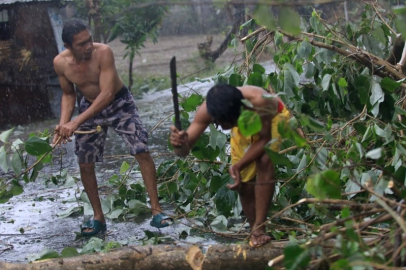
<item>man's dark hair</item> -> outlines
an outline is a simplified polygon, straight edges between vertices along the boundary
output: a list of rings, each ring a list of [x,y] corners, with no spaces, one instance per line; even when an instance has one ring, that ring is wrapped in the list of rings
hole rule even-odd
[[[82,21],[78,19],[73,19],[66,23],[65,23],[63,28],[62,35],[62,41],[68,45],[72,45],[73,41],[73,36],[79,33],[84,30],[88,29],[87,25]]]
[[[225,84],[217,84],[211,88],[208,92],[206,99],[206,103],[208,112],[211,117],[218,122],[231,124],[234,125],[236,124],[241,112],[241,108],[243,104],[242,101],[244,98],[240,90],[233,86]]]

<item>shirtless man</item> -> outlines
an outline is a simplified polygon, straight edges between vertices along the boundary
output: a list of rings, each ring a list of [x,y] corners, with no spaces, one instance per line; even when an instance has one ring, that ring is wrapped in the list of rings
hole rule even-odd
[[[271,149],[278,152],[281,141],[278,131],[278,123],[289,119],[289,112],[278,98],[264,98],[266,91],[261,88],[253,86],[245,86],[238,88],[228,85],[216,85],[209,90],[206,100],[198,109],[195,117],[187,131],[179,131],[176,127],[171,126],[170,142],[174,147],[175,154],[181,157],[187,156],[200,135],[205,131],[209,124],[220,125],[223,130],[231,129],[231,151],[232,165],[228,170],[235,184],[228,184],[229,188],[238,191],[243,209],[251,228],[250,246],[258,247],[270,242],[270,236],[266,235],[265,224],[267,215],[272,199],[275,187],[274,176],[274,166],[263,148],[272,140]],[[243,137],[238,128],[237,122],[242,108],[255,111],[260,115],[262,126],[261,131],[251,137]],[[248,101],[254,106],[251,108],[245,106],[242,101],[244,99]]]
[[[133,97],[117,73],[113,52],[109,46],[99,43],[93,43],[92,36],[86,24],[79,20],[72,20],[64,25],[62,39],[67,49],[54,58],[54,68],[58,76],[62,90],[61,111],[60,121],[55,130],[54,144],[58,141],[66,143],[76,130],[86,131],[95,129],[98,125],[102,127],[102,132],[91,134],[75,134],[75,152],[78,158],[82,183],[91,203],[94,213],[93,219],[82,226],[82,236],[89,236],[95,235],[106,230],[106,222],[101,206],[95,172],[95,162],[102,162],[103,156],[104,144],[109,126],[113,128],[125,142],[138,162],[150,200],[153,219],[150,224],[159,228],[167,226],[169,218],[163,214],[158,200],[157,191],[156,169],[152,158],[149,153],[147,144],[148,134],[142,125]],[[79,114],[75,119],[71,120],[75,106],[76,96],[74,85],[80,90],[83,96],[80,105]]]

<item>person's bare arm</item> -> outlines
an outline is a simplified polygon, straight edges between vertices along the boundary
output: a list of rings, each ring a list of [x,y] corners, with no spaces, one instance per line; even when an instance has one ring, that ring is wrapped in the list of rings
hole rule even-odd
[[[110,47],[106,46],[98,49],[100,50],[100,63],[99,61],[101,72],[100,71],[99,81],[100,93],[88,109],[87,109],[82,113],[72,122],[76,122],[76,128],[80,126],[82,123],[96,115],[110,104],[114,100],[116,83],[117,81],[117,74],[114,57],[113,53]]]
[[[199,108],[194,119],[191,124],[186,131],[179,131],[176,127],[172,126],[170,127],[171,131],[170,138],[170,142],[174,148],[175,154],[180,157],[184,157],[188,155],[193,146],[201,135],[211,122],[211,117],[208,115],[205,101]]]
[[[61,114],[60,118],[59,125],[56,126],[55,130],[57,134],[54,138],[53,143],[57,143],[56,142],[61,134],[59,134],[60,126],[61,126],[69,122],[72,116],[74,110],[76,99],[76,95],[73,84],[65,77],[63,72],[64,60],[57,56],[54,60],[54,69],[58,77],[62,91],[61,106]],[[62,142],[66,143],[66,140],[69,140],[69,137],[63,136],[61,137]]]

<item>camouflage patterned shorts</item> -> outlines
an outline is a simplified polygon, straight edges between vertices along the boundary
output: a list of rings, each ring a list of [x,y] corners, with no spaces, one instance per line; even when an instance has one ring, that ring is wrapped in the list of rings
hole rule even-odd
[[[91,134],[75,134],[75,153],[77,156],[79,164],[99,162],[103,161],[104,146],[107,134],[108,127],[113,128],[116,133],[123,139],[129,148],[132,155],[134,155],[149,151],[147,146],[148,138],[148,134],[143,126],[138,114],[138,110],[132,95],[125,86],[117,93],[114,101],[96,116],[88,120],[80,126],[78,130],[86,131],[93,130],[99,125],[102,127],[102,132]],[[91,103],[82,97],[79,109],[80,114],[90,107]]]

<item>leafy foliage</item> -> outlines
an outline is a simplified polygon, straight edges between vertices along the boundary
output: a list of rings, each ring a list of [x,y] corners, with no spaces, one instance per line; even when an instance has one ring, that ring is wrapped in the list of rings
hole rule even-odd
[[[336,254],[339,259],[328,262],[332,269],[367,268],[374,263],[390,265],[394,262],[380,255],[385,253],[383,244],[367,245],[359,234],[368,233],[362,224],[376,224],[387,229],[388,224],[377,219],[406,195],[405,180],[405,149],[402,137],[406,127],[404,122],[405,112],[400,102],[404,97],[402,90],[404,75],[393,70],[384,59],[392,49],[396,25],[393,16],[381,16],[379,7],[371,5],[359,5],[358,21],[331,24],[323,19],[320,12],[314,9],[307,21],[301,20],[293,9],[282,8],[276,17],[266,6],[257,6],[252,12],[254,18],[242,25],[252,35],[244,41],[246,50],[246,62],[240,67],[232,67],[214,77],[214,81],[238,86],[249,84],[260,86],[279,96],[292,112],[292,120],[278,128],[285,140],[281,150],[278,154],[265,147],[265,151],[277,167],[277,191],[272,213],[268,231],[278,239],[290,237],[292,244],[285,248],[284,263],[287,269],[305,269],[316,263],[308,254],[319,254],[328,239],[333,239],[336,243],[331,253],[312,257],[320,259]],[[192,155],[185,160],[168,161],[161,165],[160,176],[169,179],[160,190],[160,194],[179,206],[178,210],[190,218],[202,221],[201,226],[217,225],[212,231],[224,233],[224,229],[232,230],[232,226],[224,218],[239,217],[241,209],[230,195],[225,195],[225,184],[229,181],[226,176],[228,144],[223,145],[218,153],[203,153],[215,150],[206,137],[219,136],[211,127],[209,132],[204,135]],[[277,69],[268,73],[257,61],[258,55],[271,41],[275,47],[274,60]],[[255,116],[244,111],[239,120],[239,127],[248,134],[255,134],[259,130]],[[380,208],[366,215],[361,209],[372,209],[374,202],[379,202]],[[380,236],[390,242],[394,234],[393,230]],[[280,230],[280,226],[294,226],[290,231]],[[362,231],[354,229],[363,227]]]
[[[49,143],[49,139],[50,135],[47,130],[40,134],[30,134],[28,139],[24,142],[18,139],[12,142],[8,142],[9,137],[13,133],[13,129],[11,129],[0,133],[0,139],[3,144],[0,148],[0,168],[4,173],[8,173],[10,169],[14,177],[3,178],[2,174],[0,174],[0,203],[4,203],[14,196],[21,194],[23,191],[23,187],[19,181],[23,179],[26,183],[31,182],[36,180],[39,171],[43,168],[44,164],[50,163],[52,156],[51,154],[52,148]]]

